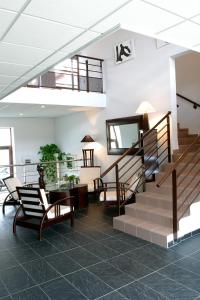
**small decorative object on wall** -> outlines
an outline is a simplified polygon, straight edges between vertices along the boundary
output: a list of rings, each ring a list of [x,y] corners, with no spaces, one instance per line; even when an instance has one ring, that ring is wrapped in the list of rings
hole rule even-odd
[[[129,60],[134,58],[135,56],[134,45],[134,41],[132,40],[128,40],[119,44],[114,47],[115,55],[115,62],[116,64],[120,64],[121,63]]]
[[[169,43],[165,41],[157,39],[156,40],[156,48],[158,49],[167,45],[169,45]]]

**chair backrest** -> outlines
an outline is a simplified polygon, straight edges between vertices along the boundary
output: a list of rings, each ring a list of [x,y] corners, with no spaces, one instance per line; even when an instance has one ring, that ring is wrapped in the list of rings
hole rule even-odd
[[[100,166],[96,166],[92,167],[81,167],[80,172],[80,183],[83,184],[88,184],[88,190],[89,192],[94,191],[94,184],[93,180],[100,177],[101,170]]]
[[[8,178],[4,178],[3,181],[9,192],[12,193],[12,196],[14,200],[18,200],[19,198],[18,199],[18,194],[16,191],[15,193],[17,185],[19,187],[23,186],[22,185],[22,184],[18,177],[6,177]]]
[[[44,190],[39,188],[21,187],[16,187],[17,191],[22,207],[25,216],[31,216],[29,217],[39,218],[43,217],[45,211],[48,207],[48,204],[45,192]]]

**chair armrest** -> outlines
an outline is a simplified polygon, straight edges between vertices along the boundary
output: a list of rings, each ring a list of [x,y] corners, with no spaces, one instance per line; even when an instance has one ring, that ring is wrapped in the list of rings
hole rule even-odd
[[[68,197],[61,199],[58,200],[48,207],[49,208],[45,210],[45,214],[47,214],[53,207],[58,206],[62,204],[64,201],[65,206],[66,205],[66,201],[70,200],[69,201],[69,205],[71,208],[71,210],[73,210],[74,202],[74,196],[69,196],[71,197]]]

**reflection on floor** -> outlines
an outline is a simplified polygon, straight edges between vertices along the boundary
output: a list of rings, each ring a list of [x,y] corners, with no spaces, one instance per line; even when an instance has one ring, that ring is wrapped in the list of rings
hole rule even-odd
[[[105,209],[93,202],[87,211],[79,212],[76,216],[75,225],[73,229],[66,223],[56,225],[44,232],[44,239],[40,243],[36,238],[35,232],[28,229],[18,228],[18,237],[13,237],[11,229],[14,210],[7,209],[6,217],[0,216],[0,299],[6,299],[23,300],[27,299],[38,300],[52,299],[65,300],[94,299],[111,300],[134,299],[139,300],[182,299],[200,299],[200,236],[188,240],[176,247],[166,250],[142,240],[127,235],[112,229],[112,216],[116,212],[112,209]]]

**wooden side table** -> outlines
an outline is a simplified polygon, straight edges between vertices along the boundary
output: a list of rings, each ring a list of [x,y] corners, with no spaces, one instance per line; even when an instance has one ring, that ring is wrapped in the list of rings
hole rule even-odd
[[[60,189],[54,190],[49,192],[49,201],[51,204],[58,200],[71,196],[74,196],[75,200],[75,206],[74,204],[75,209],[86,208],[88,205],[88,188],[86,184],[75,184],[74,186],[70,188]]]

